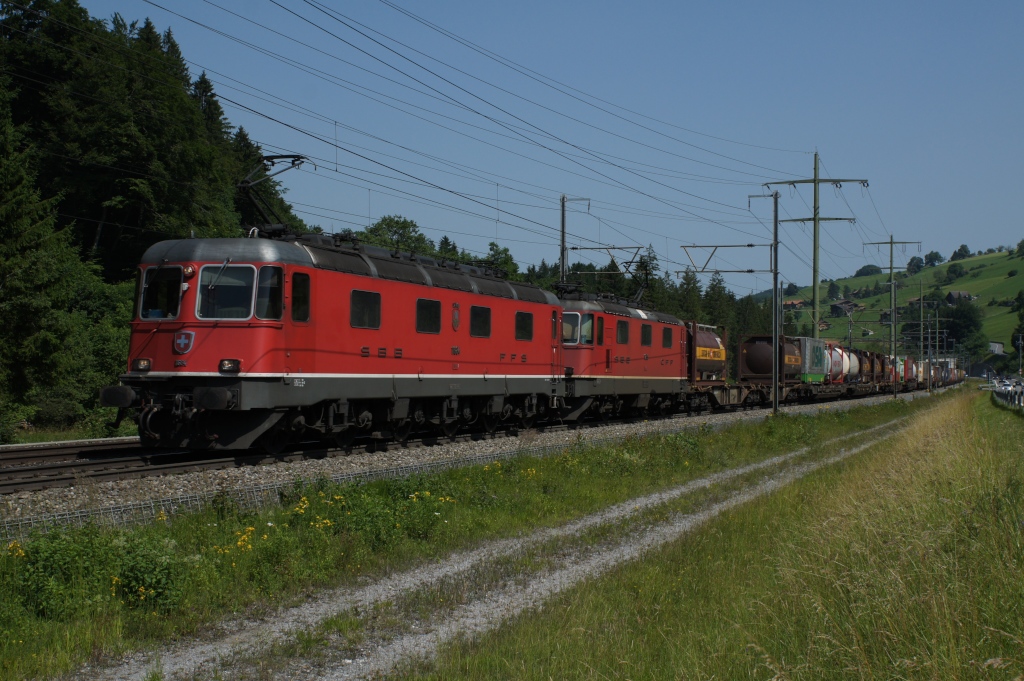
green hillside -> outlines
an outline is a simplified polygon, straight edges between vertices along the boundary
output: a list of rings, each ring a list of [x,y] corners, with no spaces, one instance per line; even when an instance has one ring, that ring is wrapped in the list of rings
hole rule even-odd
[[[1017,315],[1008,304],[1024,289],[1024,259],[1003,252],[970,257],[953,263],[947,262],[934,267],[925,267],[920,273],[899,278],[898,304],[901,309],[909,309],[910,320],[905,312],[898,317],[898,323],[918,319],[918,306],[914,304],[907,308],[907,301],[920,297],[922,289],[926,296],[938,287],[944,297],[949,291],[965,291],[978,298],[972,302],[984,312],[983,331],[990,341],[1003,342],[1007,349],[1012,349],[1010,336],[1017,323]],[[854,344],[866,347],[880,345],[889,337],[887,327],[879,324],[880,313],[889,311],[888,270],[881,274],[835,280],[841,291],[847,286],[853,291],[879,283],[884,290],[881,295],[850,299],[866,308],[862,311],[855,311],[852,316]],[[821,337],[846,339],[849,333],[850,317],[832,317],[829,308],[831,301],[826,295],[829,283],[822,283],[820,288],[822,304],[822,320],[832,324],[831,328],[821,332]],[[809,302],[802,312],[797,312],[795,321],[799,327],[810,322],[811,286],[806,286],[795,295],[785,297],[786,301],[804,300]],[[938,283],[936,275],[947,277],[950,266],[955,264],[962,266],[966,273],[949,283]],[[912,254],[901,254],[901,265],[911,258]],[[865,329],[873,331],[873,335],[866,335]],[[929,310],[926,306],[925,313],[926,319]],[[1019,272],[1011,277],[1013,271]]]

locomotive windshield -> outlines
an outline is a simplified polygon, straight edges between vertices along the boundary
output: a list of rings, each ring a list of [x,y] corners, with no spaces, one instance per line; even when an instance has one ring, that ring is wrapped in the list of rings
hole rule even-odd
[[[592,345],[594,341],[594,314],[566,313],[563,316],[563,343],[569,345],[581,344]]]
[[[144,274],[139,313],[140,319],[168,319],[178,317],[182,280],[182,268],[178,266],[149,267]]]
[[[226,264],[220,265],[208,265],[203,267],[200,274],[197,315],[201,319],[246,319],[252,316],[255,268],[249,265],[230,266]]]

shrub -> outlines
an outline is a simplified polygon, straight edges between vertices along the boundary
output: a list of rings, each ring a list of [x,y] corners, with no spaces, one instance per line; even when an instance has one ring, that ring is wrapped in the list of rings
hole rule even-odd
[[[1017,276],[1019,270],[1015,269],[1011,269],[1007,274],[1008,277],[1013,277]]]

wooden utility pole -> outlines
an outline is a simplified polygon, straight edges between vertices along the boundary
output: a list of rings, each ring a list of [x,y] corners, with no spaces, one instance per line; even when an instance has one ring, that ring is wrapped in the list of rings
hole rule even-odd
[[[819,237],[820,221],[846,221],[854,223],[856,218],[825,218],[820,216],[819,187],[821,183],[829,183],[839,188],[843,182],[856,182],[868,187],[868,179],[843,179],[819,178],[819,154],[814,152],[814,170],[812,179],[773,182],[765,183],[766,187],[783,184],[794,186],[798,184],[813,184],[813,217],[787,220],[781,222],[804,222],[813,221],[812,308],[812,338],[819,338],[820,308],[819,275]]]

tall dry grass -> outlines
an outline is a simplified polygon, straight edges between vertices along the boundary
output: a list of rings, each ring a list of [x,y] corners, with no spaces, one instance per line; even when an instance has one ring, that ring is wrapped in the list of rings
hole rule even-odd
[[[1024,667],[1024,421],[966,393],[916,417],[902,435],[734,511],[646,559],[568,592],[555,602],[478,641],[450,646],[422,675],[429,678],[744,679],[1021,679]]]

